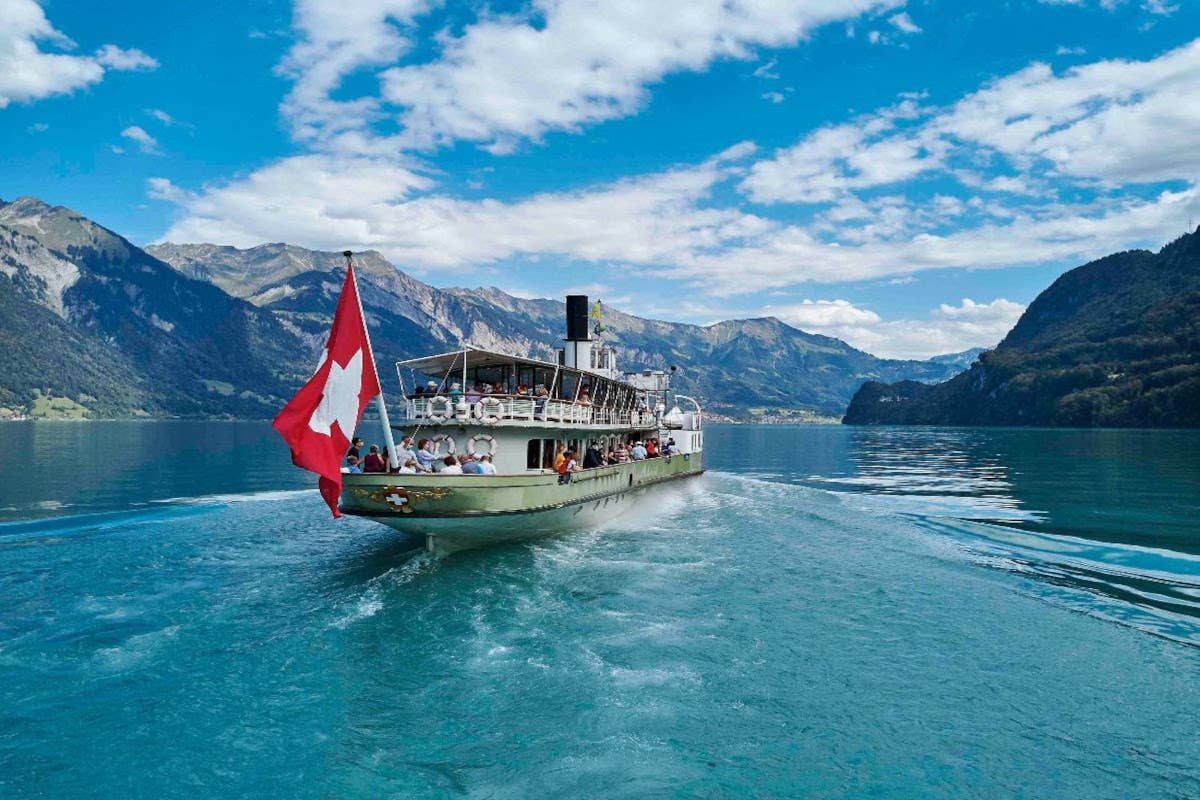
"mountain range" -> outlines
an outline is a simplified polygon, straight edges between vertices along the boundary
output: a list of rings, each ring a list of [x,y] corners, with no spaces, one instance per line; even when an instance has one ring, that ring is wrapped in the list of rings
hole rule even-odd
[[[159,417],[270,417],[308,376],[324,342],[344,274],[342,256],[276,243],[245,249],[209,244],[165,244],[142,248],[69,209],[24,197],[0,205],[0,358],[0,416]],[[703,399],[713,411],[739,418],[781,414],[839,415],[863,381],[940,381],[962,369],[961,359],[914,361],[879,359],[833,338],[803,332],[771,317],[727,321],[701,326],[650,320],[606,308],[604,322],[624,369],[680,367],[676,387]],[[564,329],[564,307],[561,301],[517,298],[494,288],[435,288],[406,274],[370,250],[354,256],[361,294],[385,388],[396,386],[388,366],[396,360],[469,345],[550,359]]]
[[[947,381],[933,385],[909,381],[893,383],[866,382],[854,396],[843,421],[852,424],[900,424],[1147,427],[1200,427],[1200,232],[1192,232],[1154,252],[1139,249],[1114,254],[1066,272],[1036,298],[1003,341],[964,372]]]

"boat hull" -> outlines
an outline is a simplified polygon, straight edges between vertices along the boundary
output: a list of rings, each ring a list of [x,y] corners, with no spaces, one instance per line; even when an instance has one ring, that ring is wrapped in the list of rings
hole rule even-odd
[[[506,541],[540,537],[601,524],[633,507],[635,498],[653,488],[703,472],[702,453],[697,453],[598,468],[575,473],[568,484],[559,484],[559,476],[551,472],[520,475],[472,476],[354,474],[343,476],[342,513],[365,517],[420,539],[431,550],[450,552]]]

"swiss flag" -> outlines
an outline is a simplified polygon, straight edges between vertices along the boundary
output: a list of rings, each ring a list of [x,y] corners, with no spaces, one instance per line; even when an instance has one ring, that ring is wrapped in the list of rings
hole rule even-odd
[[[321,364],[313,376],[284,407],[274,420],[273,426],[290,446],[294,464],[319,475],[319,490],[336,518],[341,516],[337,506],[342,484],[341,464],[356,426],[367,403],[381,391],[359,301],[352,266],[348,262],[346,276]]]

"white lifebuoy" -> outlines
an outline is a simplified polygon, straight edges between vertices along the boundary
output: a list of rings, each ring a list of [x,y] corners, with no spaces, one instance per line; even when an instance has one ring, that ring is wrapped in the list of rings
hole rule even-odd
[[[486,424],[496,424],[500,419],[500,414],[503,409],[503,404],[499,399],[492,397],[484,397],[480,403],[480,421]]]
[[[434,452],[438,452],[437,445],[443,442],[447,445],[445,451],[447,455],[454,455],[456,452],[456,444],[454,438],[448,434],[439,434],[432,437],[430,441],[434,443]]]
[[[438,396],[428,400],[427,417],[431,422],[443,422],[449,417],[452,411],[452,405],[448,397]]]
[[[486,434],[477,434],[471,438],[468,444],[468,453],[472,456],[487,455],[494,459],[497,449],[496,440],[492,435]],[[488,451],[481,454],[477,451],[478,442],[488,442]]]

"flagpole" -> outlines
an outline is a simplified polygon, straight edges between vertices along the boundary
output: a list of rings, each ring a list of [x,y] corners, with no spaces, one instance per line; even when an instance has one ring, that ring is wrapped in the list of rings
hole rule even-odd
[[[393,469],[399,467],[399,456],[394,440],[382,387],[372,347],[366,318],[362,305],[361,296],[358,290],[357,280],[353,273],[352,264],[352,251],[346,250],[343,254],[346,259],[347,269],[354,283],[355,293],[359,308],[360,317],[363,323],[363,329],[376,378],[380,386],[380,393],[375,397],[384,432],[384,438],[388,451],[389,467]]]

